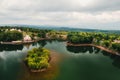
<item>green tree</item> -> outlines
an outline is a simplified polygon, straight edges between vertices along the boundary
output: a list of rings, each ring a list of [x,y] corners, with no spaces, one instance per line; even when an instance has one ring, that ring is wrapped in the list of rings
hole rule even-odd
[[[48,62],[50,57],[50,53],[47,49],[39,47],[40,48],[33,48],[32,50],[28,51],[28,54],[26,58],[25,57],[25,62],[26,60],[27,64],[29,67],[30,68],[34,70],[40,70],[38,69],[48,68],[49,64],[49,62]]]

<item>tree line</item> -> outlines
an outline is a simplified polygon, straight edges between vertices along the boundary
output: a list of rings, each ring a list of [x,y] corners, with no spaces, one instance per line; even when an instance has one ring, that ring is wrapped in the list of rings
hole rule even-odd
[[[23,34],[21,32],[15,31],[8,31],[6,32],[0,32],[0,41],[7,42],[15,41],[20,40],[24,39],[23,38]]]
[[[120,35],[118,34],[103,33],[99,32],[69,32],[67,36],[67,38],[68,42],[76,44],[86,44],[84,43],[94,44],[106,47],[112,49],[113,49],[119,52],[120,50],[120,43],[116,43],[115,40],[116,40],[120,41]]]

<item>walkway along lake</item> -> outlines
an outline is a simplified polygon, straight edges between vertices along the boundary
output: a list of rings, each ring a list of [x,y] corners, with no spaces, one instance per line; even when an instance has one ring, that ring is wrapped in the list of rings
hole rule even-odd
[[[105,51],[111,54],[117,55],[120,56],[120,53],[117,52],[109,49],[105,47],[93,44],[74,44],[66,42],[67,46],[84,46],[82,47],[88,46],[95,47]]]
[[[87,46],[68,46],[67,47],[66,42],[52,41],[47,41],[43,40],[35,43],[23,45],[0,45],[0,80],[120,80],[119,73],[120,75],[120,57],[116,55],[106,52],[95,47]],[[46,71],[41,73],[31,73],[26,67],[23,63],[23,60],[27,54],[27,51],[35,47],[40,47],[38,46],[42,46],[54,52],[56,53],[54,54],[62,55],[62,58],[59,64],[58,64]]]

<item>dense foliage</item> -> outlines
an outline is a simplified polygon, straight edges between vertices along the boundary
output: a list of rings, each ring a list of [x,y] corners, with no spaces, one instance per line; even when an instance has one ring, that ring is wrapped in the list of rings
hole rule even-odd
[[[82,44],[83,43],[92,43],[93,39],[93,37],[90,33],[80,32],[81,33],[77,32],[72,32],[68,34],[67,38],[69,42],[77,44],[78,43]]]
[[[53,39],[62,40],[66,40],[67,36],[67,32],[65,31],[57,31],[51,30],[51,31],[47,33],[47,37]]]
[[[119,52],[120,50],[120,43],[117,42],[113,42],[116,40],[120,41],[120,35],[118,34],[103,33],[97,32],[70,32],[69,34],[68,32],[67,40],[68,38],[68,42],[76,44],[86,44],[84,43],[94,44],[106,47],[107,48],[109,48],[115,50]]]
[[[0,35],[0,41],[8,42],[13,41],[22,40],[23,38],[23,34],[21,32],[15,31],[8,31],[6,32],[1,32]]]
[[[120,42],[119,44],[117,43],[112,43],[112,48],[117,51],[120,52]]]
[[[32,40],[38,40],[42,38],[55,39],[66,40],[66,38],[67,32],[65,31],[55,31],[53,30],[39,29],[27,27],[14,26],[10,27],[12,26],[2,26],[4,27],[0,27],[0,36],[1,34],[0,39],[1,41],[11,41],[15,39],[10,39],[8,40],[7,38],[10,36],[7,37],[6,35],[2,35],[6,32],[6,34],[11,31],[11,33],[15,33],[12,31],[11,30],[11,29],[15,29],[16,31],[20,30],[23,35],[24,36],[29,35],[30,36]],[[22,37],[17,36],[20,37],[18,39]],[[7,39],[5,40],[4,40],[5,38]],[[11,37],[13,37],[12,35]]]
[[[50,53],[47,49],[39,47],[40,48],[34,48],[28,52],[28,54],[25,60],[26,61],[28,66],[29,66],[29,68],[34,70],[38,70],[46,68],[48,68],[49,64],[49,62],[48,62],[50,57]]]

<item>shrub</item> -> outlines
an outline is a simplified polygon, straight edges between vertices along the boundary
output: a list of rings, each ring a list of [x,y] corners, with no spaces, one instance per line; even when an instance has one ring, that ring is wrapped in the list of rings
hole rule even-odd
[[[120,43],[112,43],[112,49],[116,50],[116,51],[120,52]]]
[[[37,70],[45,68],[48,68],[49,64],[48,60],[49,61],[50,52],[46,49],[44,48],[39,47],[41,48],[33,48],[32,50],[28,51],[28,54],[26,58],[25,57],[25,61],[26,61],[28,66],[29,66],[30,69]]]

